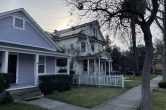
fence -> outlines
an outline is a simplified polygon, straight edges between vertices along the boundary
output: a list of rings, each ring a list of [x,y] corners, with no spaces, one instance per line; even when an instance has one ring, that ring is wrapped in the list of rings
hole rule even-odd
[[[88,85],[92,85],[105,86],[123,87],[122,88],[124,87],[124,79],[123,75],[79,75],[77,76],[78,82],[78,84]]]

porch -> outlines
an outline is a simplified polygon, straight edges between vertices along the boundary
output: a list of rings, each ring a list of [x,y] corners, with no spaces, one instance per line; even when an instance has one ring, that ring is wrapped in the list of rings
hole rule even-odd
[[[31,88],[39,86],[38,85],[39,76],[42,75],[58,74],[57,60],[60,59],[66,59],[66,66],[63,68],[66,68],[67,71],[63,74],[69,74],[70,70],[70,61],[67,57],[63,56],[54,55],[41,53],[33,53],[21,51],[6,50],[2,50],[1,52],[0,50],[0,73],[1,73],[5,74],[10,73],[12,77],[12,82],[11,87],[7,90],[14,90]]]
[[[84,75],[111,75],[112,69],[112,61],[111,59],[97,58],[82,58],[78,59],[78,65],[79,65],[77,69],[78,71],[79,69],[78,73]]]

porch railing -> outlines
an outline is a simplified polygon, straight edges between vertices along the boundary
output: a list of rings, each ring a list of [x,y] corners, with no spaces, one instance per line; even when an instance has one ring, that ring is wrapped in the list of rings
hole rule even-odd
[[[87,75],[83,74],[85,75],[80,75],[76,76],[77,80],[78,80],[78,84],[89,85],[94,85],[103,86],[107,86],[122,87],[123,89],[124,85],[124,79],[123,75]]]

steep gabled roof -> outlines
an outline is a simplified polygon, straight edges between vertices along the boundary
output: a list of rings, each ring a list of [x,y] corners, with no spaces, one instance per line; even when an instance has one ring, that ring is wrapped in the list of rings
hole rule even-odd
[[[51,35],[55,36],[59,36],[57,37],[59,40],[63,39],[67,39],[72,36],[74,35],[78,35],[82,33],[82,31],[84,31],[83,27],[84,28],[86,28],[88,26],[95,26],[93,25],[97,26],[98,30],[99,29],[98,33],[99,31],[100,36],[103,40],[105,43],[105,39],[103,35],[100,30],[100,27],[99,22],[96,20],[94,21],[79,25],[66,29],[55,32],[57,33],[52,33]]]
[[[20,12],[24,13],[26,16],[35,27],[39,30],[40,30],[40,32],[45,36],[42,36],[45,41],[51,46],[55,48],[60,51],[62,51],[57,44],[54,43],[51,39],[49,34],[45,33],[45,32],[33,18],[26,12],[24,8],[18,8],[20,9],[15,9],[13,10],[0,13],[0,17],[1,19],[4,15],[5,16],[9,15],[13,13]]]

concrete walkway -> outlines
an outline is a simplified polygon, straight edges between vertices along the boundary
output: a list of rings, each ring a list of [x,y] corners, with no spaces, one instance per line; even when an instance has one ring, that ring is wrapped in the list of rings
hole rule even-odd
[[[118,96],[113,99],[107,101],[100,105],[99,105],[92,109],[91,110],[133,110],[140,104],[141,98],[141,86],[136,86],[138,87],[133,88],[130,90]],[[57,101],[45,98],[35,100],[26,102],[26,103],[34,105],[37,105],[50,110],[90,110],[88,109],[81,107]],[[151,90],[155,89],[156,88],[158,83],[162,78],[163,77],[155,77],[151,82]]]
[[[40,106],[49,110],[88,110],[88,109],[73,105],[69,104],[68,104],[54,100],[53,100],[46,98],[41,98],[36,100],[24,102],[26,103],[34,105],[36,105]]]

